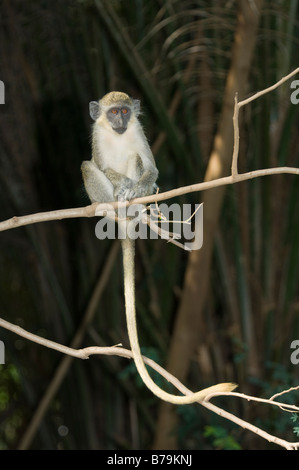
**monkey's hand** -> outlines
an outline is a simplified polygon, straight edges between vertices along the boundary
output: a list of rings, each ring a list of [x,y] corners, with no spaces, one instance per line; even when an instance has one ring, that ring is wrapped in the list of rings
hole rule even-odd
[[[117,194],[118,198],[122,199],[123,200],[131,200],[139,197],[143,197],[149,195],[153,193],[153,188],[141,187],[137,184],[134,185],[132,181],[132,185],[129,184],[123,185],[118,189]]]
[[[130,178],[124,177],[120,183],[115,185],[114,188],[114,195],[115,199],[128,200],[132,199],[137,196],[134,196],[133,185],[134,185],[133,181]]]
[[[139,183],[138,183],[134,185],[131,191],[132,196],[131,199],[133,198],[144,197],[153,194],[154,190],[153,186],[152,184],[148,185],[142,185]]]

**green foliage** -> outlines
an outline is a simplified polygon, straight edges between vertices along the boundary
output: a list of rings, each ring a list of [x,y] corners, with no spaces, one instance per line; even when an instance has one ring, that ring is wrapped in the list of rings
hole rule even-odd
[[[290,418],[294,425],[296,422],[298,425],[299,419],[298,415],[297,413],[293,413]],[[293,431],[294,433],[298,438],[299,434],[299,426],[293,426]]]
[[[20,372],[16,366],[12,364],[0,365],[0,413],[2,417],[0,424],[0,450],[8,449],[10,445],[14,443],[18,435],[20,428],[23,423],[23,414],[20,409],[16,408],[14,404],[20,399],[21,393],[21,381]]]
[[[242,449],[238,442],[229,434],[225,428],[217,426],[206,426],[204,432],[205,437],[212,442],[212,445],[215,450],[242,450]]]
[[[194,405],[186,407],[184,406],[179,406],[177,411],[180,418],[180,422],[178,432],[179,443],[185,443],[188,449],[192,450],[201,449],[228,450],[242,450],[237,438],[233,436],[233,432],[223,425],[220,420],[214,417],[214,424],[206,425],[199,408]]]

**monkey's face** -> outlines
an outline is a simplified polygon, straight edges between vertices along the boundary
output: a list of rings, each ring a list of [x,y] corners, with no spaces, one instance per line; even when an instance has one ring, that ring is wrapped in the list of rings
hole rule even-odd
[[[111,125],[113,130],[119,134],[123,134],[127,129],[131,116],[131,110],[129,107],[125,106],[114,106],[116,107],[111,107],[106,113],[107,118]]]

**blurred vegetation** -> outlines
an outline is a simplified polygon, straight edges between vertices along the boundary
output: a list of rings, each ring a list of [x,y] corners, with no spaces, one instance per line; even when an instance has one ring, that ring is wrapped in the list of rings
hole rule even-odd
[[[114,89],[122,90],[143,101],[142,121],[158,162],[160,189],[166,190],[203,180],[219,118],[237,19],[237,1],[143,0],[66,0],[62,2],[26,0],[2,0],[0,8],[0,78],[5,84],[5,105],[0,106],[0,219],[43,211],[88,205],[80,174],[81,161],[90,158],[90,125],[87,103]],[[193,356],[187,385],[194,390],[217,382],[221,376],[240,384],[240,390],[267,397],[278,391],[298,384],[299,367],[290,363],[290,342],[299,337],[299,178],[292,175],[279,175],[246,182],[227,189],[216,237],[208,300],[205,307],[206,330],[205,339]],[[98,241],[94,235],[95,219],[72,219],[29,226],[0,233],[0,316],[32,332],[64,344],[70,343],[85,313],[112,246],[110,241]],[[156,431],[159,402],[140,382],[133,366],[121,358],[95,357],[88,361],[70,360],[70,367],[29,444],[31,449],[143,449],[152,447]],[[179,249],[160,240],[138,243],[136,260],[138,325],[144,352],[165,366],[173,327],[182,292],[187,255]],[[5,342],[6,363],[0,367],[0,449],[17,448],[62,359],[60,354],[29,342],[2,329],[0,339]],[[280,165],[299,166],[298,107],[291,104],[289,83],[245,108],[241,128],[240,170],[244,171]],[[299,17],[297,0],[273,2],[266,0],[263,7],[247,94],[267,87],[298,66]],[[267,448],[267,443],[197,406],[177,408],[178,424],[173,431],[180,449],[202,449],[219,448],[240,449]],[[119,252],[91,323],[81,346],[128,344],[124,314],[121,261]],[[281,411],[231,400],[225,406],[242,417],[285,439],[296,440],[290,416]],[[248,356],[254,347],[257,368],[248,367]],[[180,202],[197,202],[200,196],[192,194],[181,198]]]

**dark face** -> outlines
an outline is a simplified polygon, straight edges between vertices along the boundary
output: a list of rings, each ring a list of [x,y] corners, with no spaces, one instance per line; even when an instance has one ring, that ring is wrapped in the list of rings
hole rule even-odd
[[[122,107],[114,107],[110,108],[107,112],[107,118],[111,124],[113,130],[119,134],[123,134],[127,129],[128,123],[130,119],[131,115],[131,110],[130,108],[125,106],[120,106]]]

